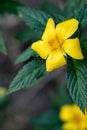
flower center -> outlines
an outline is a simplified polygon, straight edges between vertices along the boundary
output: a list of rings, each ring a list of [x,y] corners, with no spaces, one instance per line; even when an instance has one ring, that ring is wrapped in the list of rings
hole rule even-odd
[[[78,115],[76,115],[74,119],[75,122],[80,123],[82,121],[82,117],[81,117]]]
[[[57,38],[55,38],[55,40],[50,42],[51,45],[53,49],[61,48],[61,44],[59,42]]]

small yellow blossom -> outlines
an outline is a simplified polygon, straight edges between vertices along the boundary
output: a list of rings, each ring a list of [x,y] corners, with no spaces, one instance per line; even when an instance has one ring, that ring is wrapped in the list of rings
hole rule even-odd
[[[6,95],[7,89],[3,87],[0,87],[0,98],[4,97]]]
[[[70,38],[76,31],[78,28],[79,22],[75,19],[74,18],[64,21],[60,23],[55,26],[55,24],[52,18],[49,18],[42,36],[41,40],[37,41],[32,44],[31,48],[39,54],[41,58],[46,59],[46,67],[47,71],[51,71],[62,66],[66,64],[66,60],[64,56],[65,53],[72,57],[72,58],[79,59],[83,59],[83,55],[81,50],[80,43],[79,39],[77,37],[73,39]]]
[[[65,105],[61,108],[59,116],[60,116],[60,118],[64,123],[62,127],[62,130],[87,130],[87,115],[84,115],[80,109],[78,108],[80,107],[78,107],[74,104],[70,105]]]

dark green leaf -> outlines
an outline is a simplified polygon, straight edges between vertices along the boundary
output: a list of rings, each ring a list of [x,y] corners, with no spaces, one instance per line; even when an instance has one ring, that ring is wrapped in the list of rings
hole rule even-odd
[[[60,129],[61,123],[61,122],[58,118],[58,111],[49,110],[49,111],[44,112],[41,114],[35,117],[31,118],[30,122],[31,122],[34,127],[35,130],[59,130],[57,129],[62,130]]]
[[[82,29],[86,27],[87,27],[87,16],[85,17],[84,18],[81,23],[81,29]]]
[[[87,41],[82,41],[80,42],[81,46],[84,56],[86,56],[87,58]]]
[[[31,28],[38,31],[42,31],[45,27],[46,23],[48,19],[49,17],[50,19],[50,15],[42,11],[34,9],[35,8],[24,7],[26,8],[21,7],[23,8],[19,8],[19,17]]]
[[[80,39],[83,41],[87,41],[87,28],[84,28],[84,29],[80,31]]]
[[[80,21],[78,22],[82,22],[82,20],[83,20],[86,15],[87,17],[87,4],[85,4],[80,10],[76,18]]]
[[[23,88],[31,87],[32,84],[36,83],[36,81],[42,78],[46,73],[45,65],[45,61],[40,58],[37,58],[27,64],[21,69],[12,82],[9,88],[8,93],[10,93],[14,92]]]
[[[21,7],[25,6],[21,3],[15,0],[0,0],[0,13],[10,13],[17,14],[18,12],[18,8]]]
[[[33,31],[33,30],[29,28],[24,30],[23,30],[16,34],[15,37],[16,39],[24,43],[26,42],[30,42],[28,41],[33,42],[37,40],[41,39],[41,34],[43,33],[39,31],[37,32]]]
[[[28,60],[32,57],[36,56],[37,58],[37,54],[30,48],[32,47],[30,47],[26,49],[17,59],[15,63],[16,64],[18,64]]]
[[[74,17],[77,18],[78,12],[79,12],[82,7],[83,9],[83,7],[87,2],[87,0],[73,0],[71,4],[71,0],[67,0],[66,7],[65,5],[64,12],[66,17],[70,18]]]
[[[52,91],[48,93],[49,98],[51,105],[52,103],[53,108],[57,109],[56,110],[60,109],[61,105],[62,107],[63,105],[68,103],[69,104],[73,103],[72,102],[70,97],[67,91],[65,86],[64,85],[60,85],[59,83],[58,88],[59,89],[55,92]],[[62,100],[59,99],[64,99]]]
[[[56,23],[57,25],[60,21],[61,22],[65,20],[67,19],[63,16],[63,13],[61,9],[56,5],[52,2],[50,1],[46,1],[42,3],[41,9],[50,14],[50,15],[54,20]],[[49,6],[48,7],[48,5],[49,5]]]
[[[76,19],[78,19],[79,20],[81,29],[85,28],[87,25],[87,4],[86,4],[82,7],[84,8],[81,8],[77,16],[76,15]]]
[[[50,14],[53,16],[55,15],[53,14],[58,14],[62,15],[64,13],[62,11],[57,5],[50,1],[44,1],[41,5],[41,9]]]
[[[2,33],[0,31],[0,52],[5,53],[3,54],[7,54],[6,48],[5,47],[4,40],[2,36]]]
[[[54,14],[53,18],[56,24],[60,23],[61,22],[66,20],[67,19],[63,16],[59,14]]]
[[[51,111],[44,112],[41,114],[31,119],[31,122],[35,125],[53,125],[58,123],[58,112],[56,111],[49,110]]]
[[[68,63],[67,78],[67,86],[69,90],[69,92],[74,102],[79,106],[81,110],[85,113],[85,108],[87,104],[87,66],[86,66],[84,61],[82,60],[76,60],[69,58],[67,62]]]

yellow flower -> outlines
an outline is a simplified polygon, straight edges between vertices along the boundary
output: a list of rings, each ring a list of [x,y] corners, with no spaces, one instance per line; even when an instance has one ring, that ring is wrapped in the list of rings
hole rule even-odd
[[[64,21],[56,25],[56,26],[55,28],[55,24],[53,20],[54,19],[49,18],[48,23],[47,21],[46,27],[43,33],[41,40],[37,41],[32,44],[31,48],[39,54],[41,58],[46,59],[46,67],[47,71],[51,71],[64,65],[65,63],[66,65],[66,60],[64,56],[65,52],[66,53],[73,58],[78,59],[83,59],[83,56],[80,45],[80,42],[78,38],[71,39],[67,39],[69,38],[75,33],[78,28],[79,22],[75,19],[73,18],[69,20]]]
[[[84,115],[80,109],[78,108],[80,107],[78,107],[74,104],[70,105],[66,105],[61,108],[59,116],[60,116],[60,118],[64,123],[62,127],[63,130],[86,130],[87,128],[87,115]]]
[[[3,87],[0,87],[0,98],[4,97],[5,96],[6,96],[7,89]]]

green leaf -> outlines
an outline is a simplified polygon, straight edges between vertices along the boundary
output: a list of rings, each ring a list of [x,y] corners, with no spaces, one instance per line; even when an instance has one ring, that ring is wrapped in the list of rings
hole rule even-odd
[[[85,17],[84,18],[81,23],[81,29],[82,29],[86,27],[87,27],[87,16]]]
[[[87,41],[87,29],[86,28],[82,30],[81,29],[80,35],[80,39],[83,41]]]
[[[85,4],[80,10],[77,16],[77,18],[79,21],[80,23],[83,19],[87,14],[87,4]]]
[[[5,54],[7,54],[7,52],[5,46],[4,40],[2,36],[2,33],[0,31],[0,52],[1,52]]]
[[[87,25],[87,4],[86,4],[82,7],[84,8],[81,8],[76,18],[77,19],[79,20],[81,29],[85,28]]]
[[[60,84],[58,84],[58,90],[57,88],[56,92],[50,91],[52,92],[48,92],[48,96],[52,107],[57,110],[61,108],[59,107],[61,107],[65,104],[72,104],[72,101],[67,91],[65,86]],[[64,99],[62,100],[59,99]]]
[[[35,130],[59,130],[57,129],[62,130],[60,129],[61,123],[61,122],[58,118],[58,111],[52,110],[48,110],[50,111],[43,112],[43,113],[38,115],[38,116],[31,118],[30,122],[31,122],[34,127]]]
[[[54,14],[54,17],[53,18],[56,24],[60,23],[61,22],[66,20],[67,19],[63,16],[59,14]]]
[[[41,9],[50,14],[53,16],[55,15],[53,14],[61,14],[62,16],[63,13],[61,9],[59,9],[61,8],[57,6],[57,5],[50,1],[43,1],[43,3],[41,5]]]
[[[31,123],[33,123],[35,125],[54,125],[58,123],[58,113],[59,112],[55,111],[49,110],[51,111],[42,112],[44,113],[40,114],[37,116],[31,119]],[[54,119],[54,120],[53,121],[53,119]]]
[[[81,46],[84,56],[86,56],[87,58],[87,41],[82,41],[80,42]]]
[[[18,64],[24,62],[28,60],[32,57],[33,57],[37,56],[35,57],[39,56],[30,48],[32,47],[30,47],[26,49],[17,59],[15,63],[16,64]]]
[[[56,5],[52,2],[50,1],[46,1],[42,3],[41,8],[41,9],[50,14],[50,15],[54,20],[56,23],[57,25],[60,21],[61,22],[65,20],[67,19],[63,16],[63,11]],[[49,6],[48,7],[48,5],[49,5]]]
[[[36,83],[36,81],[42,78],[46,73],[45,65],[45,61],[40,58],[37,58],[35,59],[24,66],[18,73],[12,82],[9,88],[8,93],[11,93],[24,88],[31,87],[32,84]]]
[[[73,0],[71,4],[71,0],[67,0],[66,7],[65,5],[64,12],[66,17],[69,18],[75,17],[76,18],[78,14],[78,13],[83,6],[87,3],[87,0]]]
[[[67,86],[69,90],[70,95],[72,98],[74,102],[75,103],[79,106],[81,110],[85,113],[85,108],[87,104],[87,67],[84,61],[82,60],[76,60],[69,58],[67,62],[68,63],[67,74]]]
[[[23,43],[31,41],[29,42],[33,42],[42,38],[41,37],[42,32],[38,31],[39,32],[36,32],[33,30],[29,28],[27,29],[21,30],[20,32],[15,35],[15,38]]]
[[[17,14],[18,12],[18,8],[21,7],[25,6],[21,3],[15,0],[0,0],[0,13],[10,13]]]
[[[48,19],[49,17],[50,19],[50,15],[42,11],[34,9],[35,8],[23,7],[25,8],[21,7],[23,8],[19,8],[19,16],[26,24],[27,25],[32,29],[36,30],[37,31],[43,31],[43,30],[45,27],[46,23]]]

